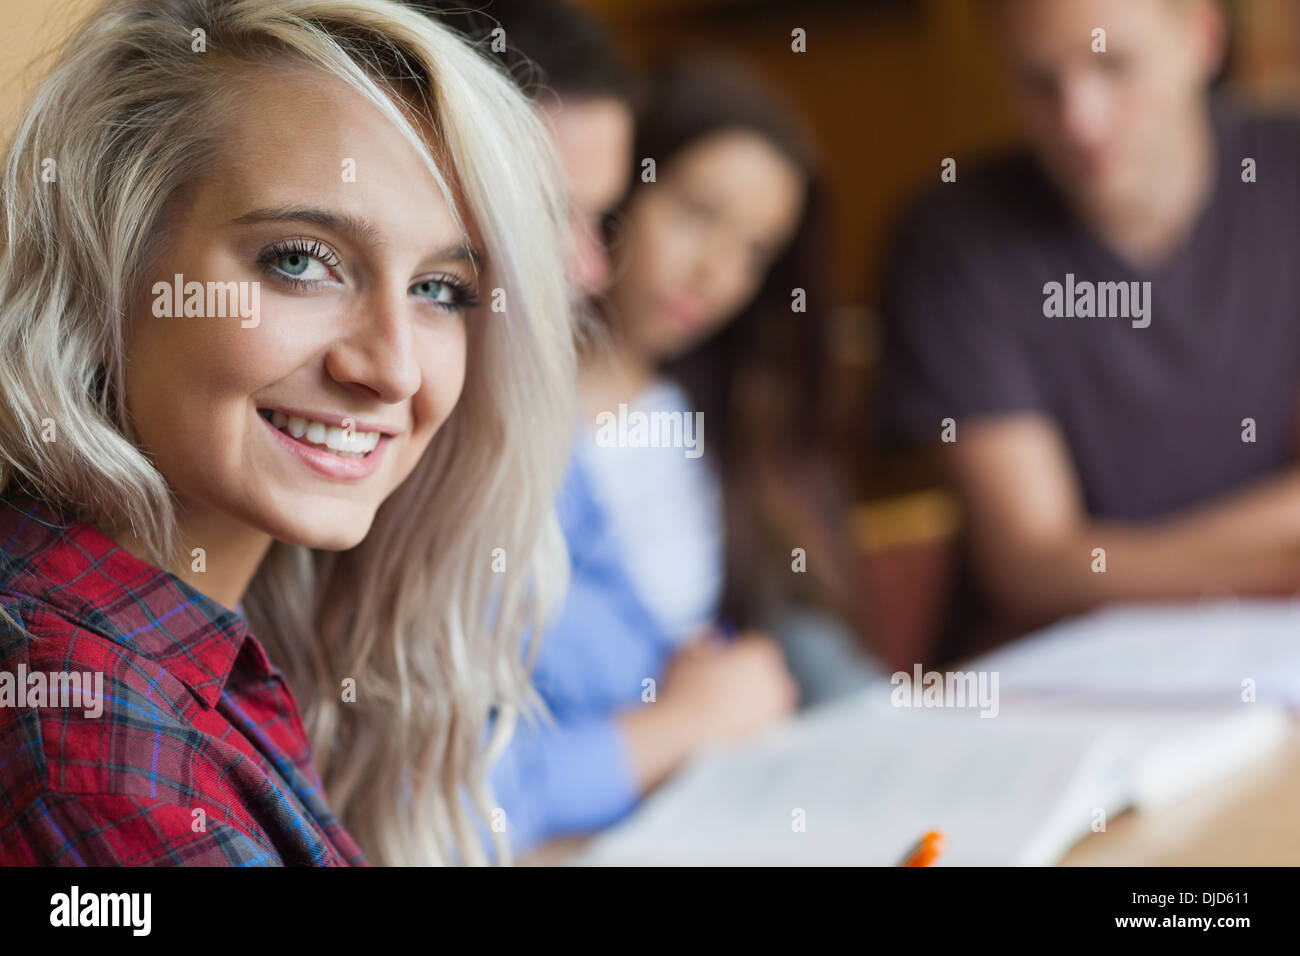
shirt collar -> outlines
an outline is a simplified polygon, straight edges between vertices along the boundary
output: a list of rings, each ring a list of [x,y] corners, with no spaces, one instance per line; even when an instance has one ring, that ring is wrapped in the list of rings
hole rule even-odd
[[[74,622],[157,662],[211,708],[219,700],[246,637],[251,637],[244,619],[177,578],[133,556],[92,525],[69,518],[47,504],[20,492],[0,495],[0,588],[50,605]],[[254,657],[266,664],[264,652]]]

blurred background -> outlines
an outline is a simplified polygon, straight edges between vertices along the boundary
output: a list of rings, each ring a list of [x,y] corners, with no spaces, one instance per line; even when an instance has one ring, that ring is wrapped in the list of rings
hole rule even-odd
[[[943,157],[968,160],[1009,145],[1015,133],[994,50],[979,15],[977,0],[806,0],[795,9],[779,0],[581,0],[580,5],[603,19],[632,63],[644,63],[681,46],[727,49],[759,69],[800,107],[819,140],[832,200],[833,268],[839,294],[836,354],[845,457],[851,460],[855,477],[854,535],[861,555],[860,629],[872,629],[872,644],[892,668],[927,659],[945,612],[960,516],[955,501],[940,488],[936,464],[926,455],[902,455],[871,448],[866,431],[877,349],[876,296],[883,249],[901,207],[925,185],[935,182]],[[1300,103],[1300,0],[1226,0],[1233,33],[1222,84],[1253,103]],[[791,29],[806,30],[807,53],[790,52]]]
[[[943,613],[960,516],[953,501],[939,489],[934,464],[921,456],[886,455],[870,448],[865,429],[875,374],[877,284],[881,250],[900,207],[924,184],[934,181],[943,157],[973,158],[1007,144],[1013,130],[995,61],[973,0],[805,0],[796,6],[782,0],[574,0],[606,24],[624,54],[634,66],[685,46],[729,51],[756,67],[798,105],[819,141],[833,203],[832,267],[839,300],[836,322],[837,389],[841,397],[843,450],[855,474],[853,531],[860,557],[861,628],[871,627],[874,646],[893,666],[924,659]],[[1224,0],[1232,19],[1231,51],[1223,83],[1253,101],[1300,102],[1300,0]],[[0,0],[6,30],[0,37],[0,108],[7,128],[30,83],[48,61],[49,53],[96,0]],[[806,30],[807,53],[791,52],[791,30]]]

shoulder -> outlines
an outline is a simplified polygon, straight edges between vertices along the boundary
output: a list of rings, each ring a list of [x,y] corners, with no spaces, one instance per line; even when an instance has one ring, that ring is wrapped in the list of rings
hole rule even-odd
[[[1212,99],[1212,114],[1219,127],[1230,132],[1234,131],[1247,140],[1293,145],[1300,136],[1300,108],[1289,104],[1268,105],[1248,103],[1229,95],[1221,95]]]
[[[0,589],[0,605],[10,620],[0,616],[0,864],[75,864],[272,865],[279,858],[257,834],[259,829],[240,803],[235,781],[248,759],[228,738],[228,725],[157,661],[97,632],[38,599]]]
[[[1008,297],[1025,269],[1070,241],[1070,218],[1061,198],[1039,170],[1036,161],[1025,152],[1016,152],[958,169],[956,182],[937,184],[905,207],[885,253],[880,279],[882,320],[887,333],[886,348],[897,341],[892,334],[905,325],[913,336],[959,324],[995,330],[1015,324],[1014,310],[1008,308]]]
[[[1262,182],[1279,173],[1294,181],[1300,178],[1300,112],[1293,109],[1260,109],[1225,106],[1220,108],[1220,122],[1224,124],[1229,137],[1229,159],[1243,162],[1253,158],[1259,167],[1257,174]]]
[[[955,182],[942,182],[926,188],[905,205],[896,220],[893,246],[895,253],[912,251],[920,245],[948,248],[979,247],[968,240],[1014,230],[1034,229],[1041,225],[1057,206],[1058,200],[1031,156],[1021,149],[981,160],[968,160],[958,166]]]
[[[87,793],[63,793],[44,788],[11,813],[0,814],[0,866],[274,866],[282,864],[275,851],[229,823],[208,818],[200,809],[134,795]]]
[[[186,687],[149,658],[69,618],[43,601],[0,590],[0,693],[0,819],[43,794],[126,794],[149,788],[148,769],[165,736],[169,749],[184,738],[200,705]]]
[[[84,622],[75,620],[64,611],[42,600],[0,589],[0,604],[9,620],[0,617],[0,673],[8,673],[21,664],[27,674],[88,675],[94,684],[103,683],[110,702],[130,702],[135,694],[146,695],[155,703],[180,715],[190,712],[197,703],[183,683],[169,677],[152,658],[132,647],[130,634],[117,641]]]

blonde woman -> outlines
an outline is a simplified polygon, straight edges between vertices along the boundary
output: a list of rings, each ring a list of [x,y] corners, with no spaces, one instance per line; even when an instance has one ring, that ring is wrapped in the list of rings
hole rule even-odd
[[[110,0],[77,29],[17,123],[4,164],[0,271],[0,677],[0,749],[0,864],[403,864],[486,860],[474,814],[491,814],[486,767],[530,695],[520,635],[540,626],[568,567],[550,506],[566,461],[574,379],[563,202],[544,129],[508,79],[423,14],[383,0]],[[497,739],[482,747],[493,709]]]

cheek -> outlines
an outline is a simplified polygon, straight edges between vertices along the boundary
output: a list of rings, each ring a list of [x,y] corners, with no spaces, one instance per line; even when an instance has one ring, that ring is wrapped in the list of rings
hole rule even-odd
[[[688,272],[692,245],[688,232],[676,223],[668,209],[648,208],[630,247],[632,257],[632,272],[640,279],[639,284],[645,289],[657,292],[672,292]]]
[[[1150,131],[1160,131],[1166,116],[1160,111],[1187,101],[1189,92],[1195,87],[1195,81],[1191,74],[1192,62],[1187,53],[1174,47],[1165,46],[1148,58],[1139,60],[1122,80],[1120,94],[1122,102],[1144,115],[1135,117],[1135,122],[1145,123]]]
[[[721,290],[714,304],[715,317],[710,326],[715,328],[726,323],[739,311],[751,301],[758,291],[760,283],[751,273],[746,272],[731,276],[726,286]]]
[[[716,267],[716,281],[710,288],[706,304],[709,311],[709,316],[703,334],[708,335],[729,324],[751,302],[758,291],[761,277],[755,277],[752,272],[734,263],[719,262]]]
[[[145,442],[154,447],[188,447],[208,437],[229,438],[232,430],[242,426],[249,395],[281,374],[271,368],[283,354],[283,348],[270,347],[263,329],[242,329],[237,318],[161,318],[146,314],[137,318],[128,348],[127,394],[129,410]]]
[[[491,321],[491,313],[481,313],[463,320],[448,318],[445,325],[431,331],[420,339],[418,346],[420,351],[421,387],[413,398],[414,431],[418,438],[416,454],[420,454],[454,409],[462,394],[466,373],[468,346],[466,322]]]
[[[1127,130],[1142,126],[1151,131],[1159,130],[1160,123],[1152,123],[1151,110],[1164,100],[1165,78],[1156,73],[1149,72],[1116,80],[1111,86],[1109,105],[1117,121],[1115,125]]]
[[[213,489],[237,473],[241,465],[249,424],[247,396],[252,387],[248,378],[253,352],[247,347],[252,336],[227,329],[209,329],[206,335],[197,331],[203,324],[227,320],[160,318],[149,316],[139,321],[149,324],[133,334],[127,357],[126,404],[139,446],[148,454],[165,481],[181,500],[212,500]]]

